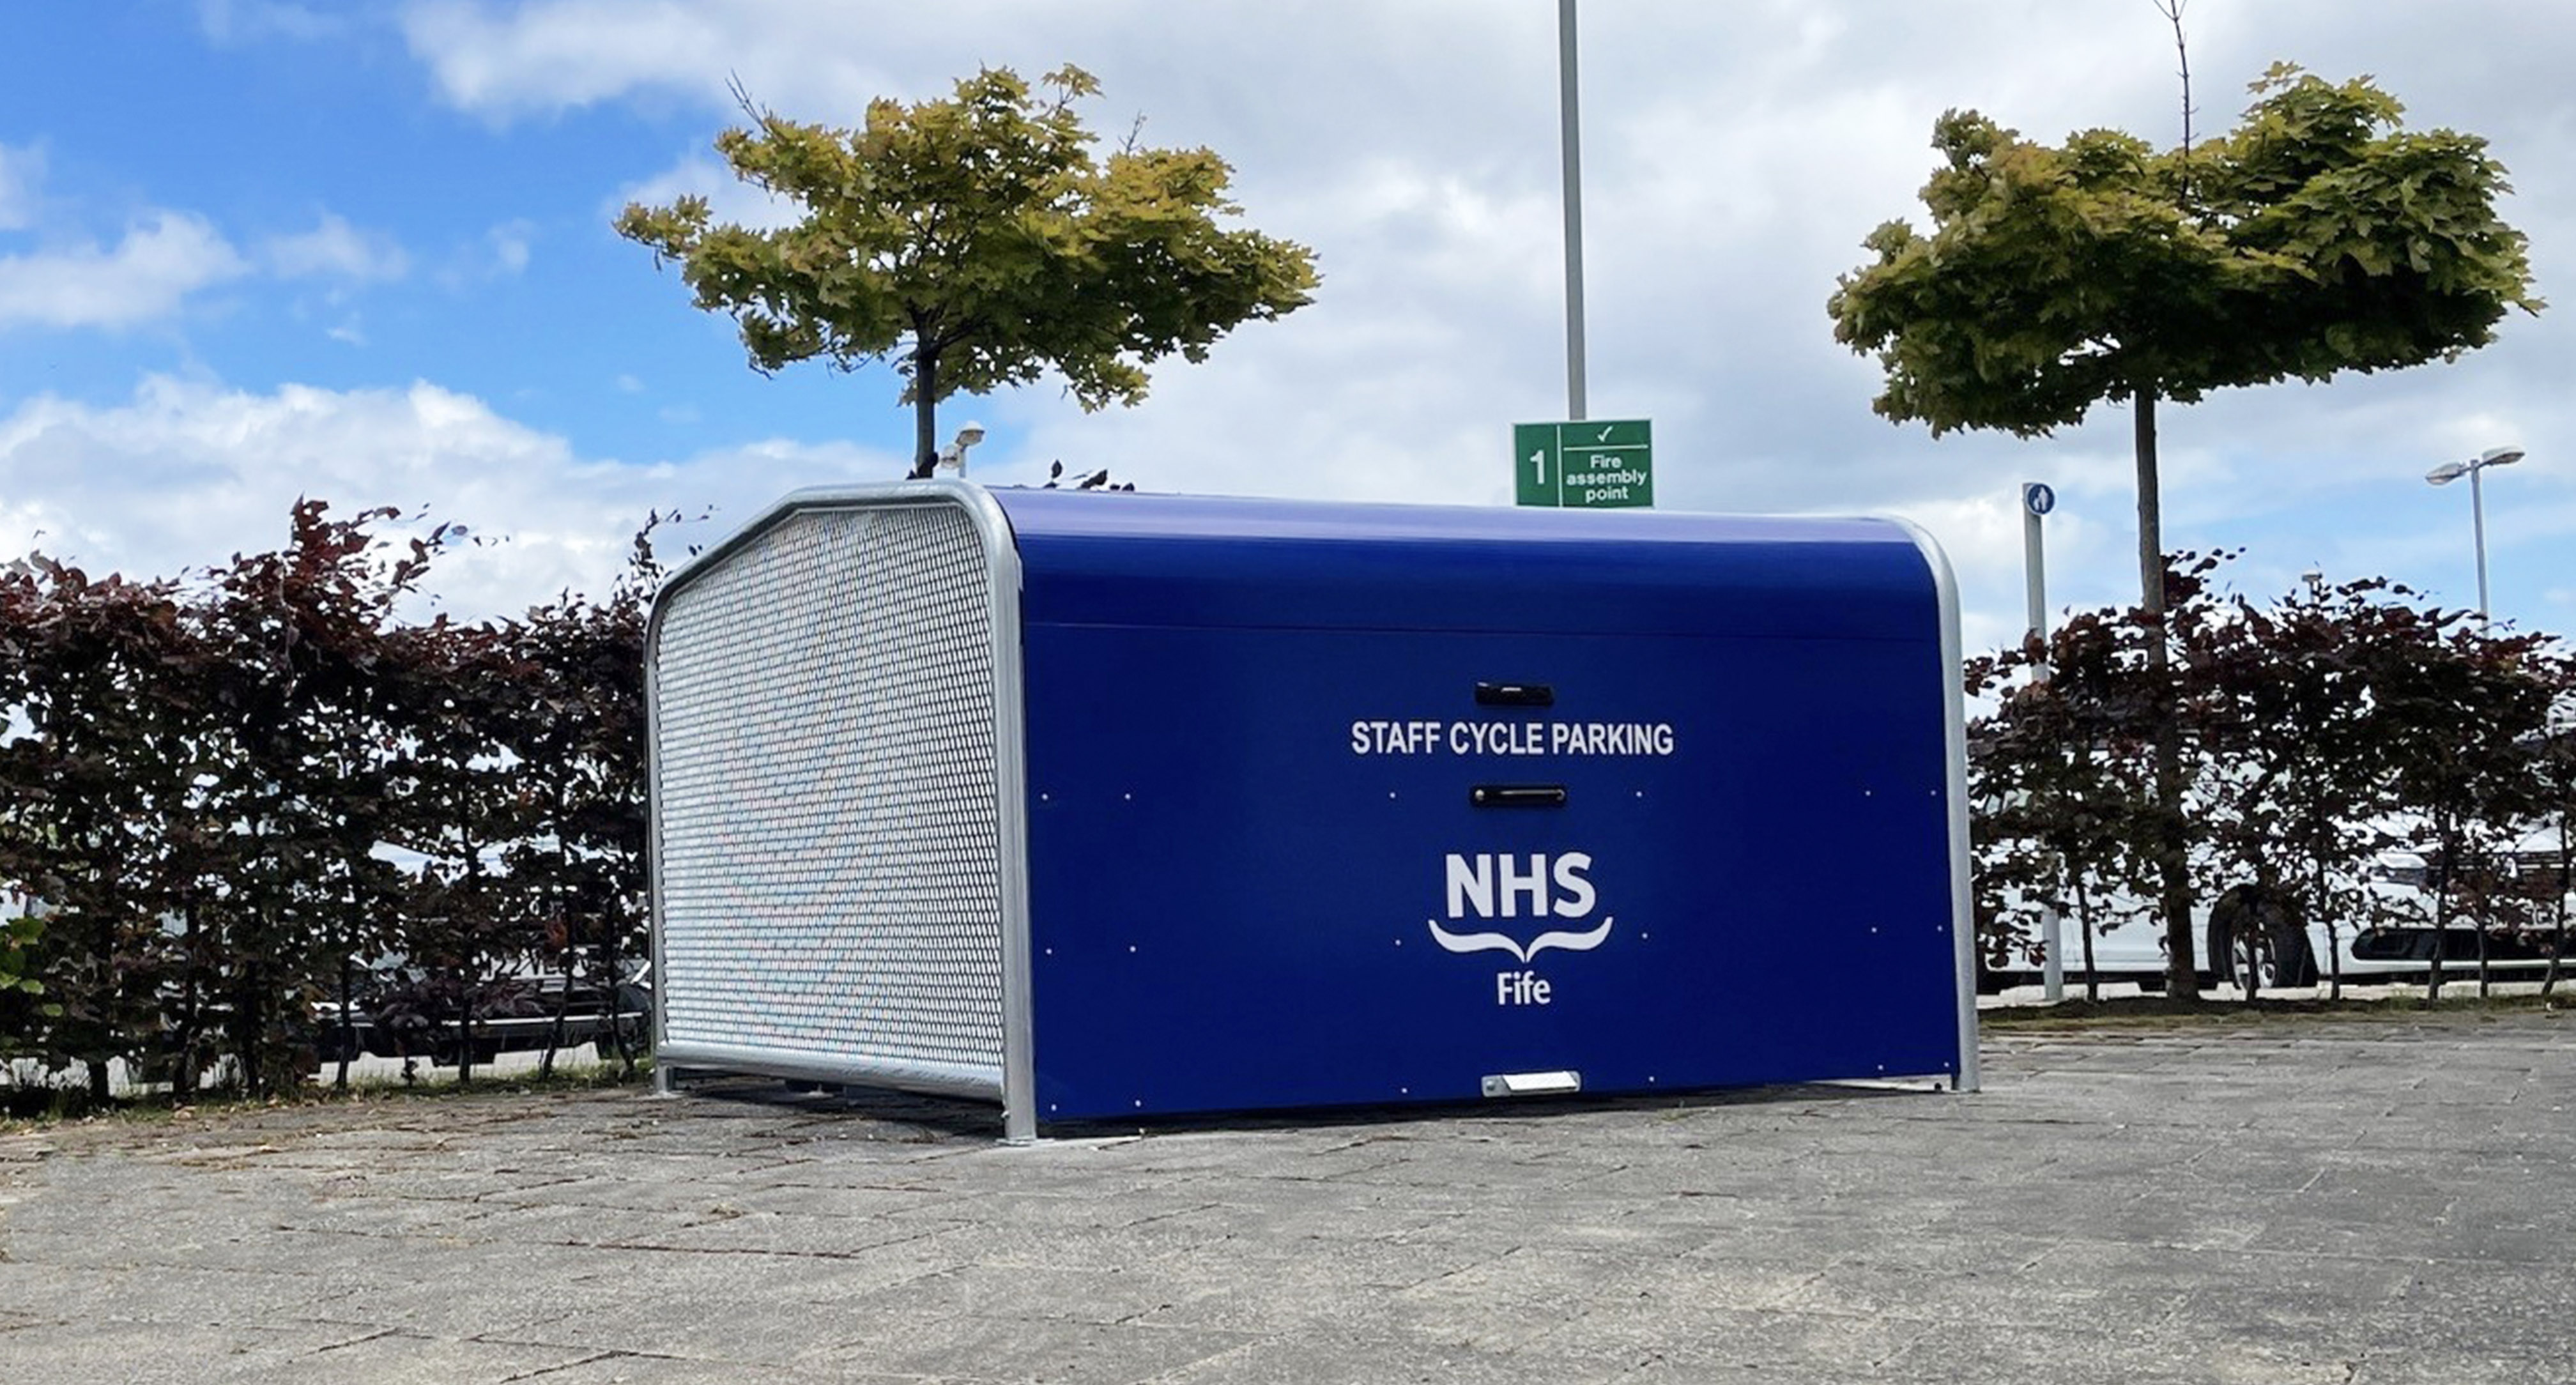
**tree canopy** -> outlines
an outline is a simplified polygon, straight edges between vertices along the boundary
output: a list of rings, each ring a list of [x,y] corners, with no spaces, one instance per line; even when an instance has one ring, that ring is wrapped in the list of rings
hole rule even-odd
[[[498,623],[400,618],[451,530],[403,543],[376,532],[396,511],[375,508],[341,520],[312,498],[294,506],[288,544],[175,580],[100,578],[38,552],[0,569],[0,822],[0,1110],[62,1073],[83,1073],[92,1101],[109,1100],[111,1063],[186,1095],[202,1077],[225,1072],[252,1092],[300,1085],[323,1055],[337,1057],[345,1086],[361,1010],[372,1015],[371,1051],[453,1055],[462,1075],[495,1017],[527,1013],[557,976],[555,1042],[568,1044],[576,980],[607,1012],[646,941],[644,636],[649,597],[660,572],[641,533],[627,573],[604,601],[569,597]],[[601,1019],[602,1057],[632,1028]]]
[[[1931,234],[1894,219],[1865,239],[1874,261],[1840,277],[1828,304],[1838,341],[1880,360],[1887,382],[1874,407],[1891,420],[2037,436],[2081,421],[2096,404],[2128,402],[2134,416],[2141,607],[2159,625],[2167,608],[2154,412],[2160,398],[2191,403],[2213,390],[2445,361],[2487,343],[2510,308],[2536,313],[2524,238],[2496,213],[2506,174],[2476,135],[2401,130],[2402,106],[2365,77],[2337,84],[2278,63],[2251,87],[2256,99],[2233,131],[2161,152],[2133,134],[2097,128],[2042,146],[1974,111],[1945,112],[1933,130],[1943,162],[1922,191]],[[2178,837],[2159,851],[2173,984],[2186,995],[2192,985],[2188,890]],[[2171,809],[2178,771],[2169,735],[2158,745],[2158,797]],[[2159,668],[2168,656],[2161,638],[2147,652]]]
[[[1091,75],[1069,65],[1043,78],[1044,97],[1009,69],[986,69],[955,84],[953,97],[912,104],[876,99],[859,129],[834,129],[752,109],[753,127],[727,130],[715,144],[737,175],[801,210],[795,223],[770,230],[714,221],[706,199],[687,195],[664,207],[627,206],[615,229],[678,265],[700,308],[733,316],[751,364],[763,372],[815,358],[845,370],[889,359],[908,380],[902,399],[916,409],[915,477],[929,476],[937,455],[936,404],[953,395],[1030,382],[1052,367],[1085,409],[1140,402],[1148,389],[1147,365],[1175,353],[1195,363],[1237,323],[1281,316],[1309,302],[1318,279],[1308,247],[1222,223],[1242,210],[1226,196],[1232,169],[1211,150],[1144,148],[1133,137],[1102,155],[1074,103],[1099,91]]]
[[[2179,825],[2195,892],[2208,901],[2205,962],[2253,995],[2258,981],[2341,984],[2343,951],[2364,927],[2411,932],[2446,928],[2478,958],[2483,982],[2495,940],[2555,961],[2564,955],[2575,736],[2553,731],[2576,706],[2576,665],[2556,636],[2492,630],[2468,612],[2424,606],[2415,592],[2379,577],[2328,585],[2321,576],[2269,602],[2219,592],[2223,555],[2181,555],[2172,570],[2173,608],[2158,622],[2136,608],[2078,611],[2050,634],[1966,664],[1966,691],[1992,708],[1968,727],[1975,902],[1985,962],[1996,973],[2026,969],[2038,909],[2075,921],[2088,977],[2093,933],[2121,925],[2162,893],[2160,854]],[[2168,727],[2182,752],[2179,798],[2161,800],[2154,755]],[[2399,883],[2396,848],[2412,849],[2418,877]],[[2418,953],[2439,989],[2445,951]],[[2147,652],[2170,640],[2174,658],[2158,669]]]
[[[1933,145],[1945,159],[1921,194],[1934,226],[1927,237],[1902,220],[1886,222],[1864,242],[1877,259],[1840,279],[1829,304],[1838,341],[1879,358],[1887,377],[1876,410],[1894,420],[2039,435],[2082,420],[2094,404],[2149,396],[2191,403],[2210,390],[2423,364],[2487,344],[2510,307],[2537,313],[2523,237],[2496,214],[2506,172],[2476,135],[2399,130],[2401,105],[2364,77],[2337,85],[2280,64],[2252,87],[2258,98],[2234,131],[2193,146],[2158,152],[2138,137],[2110,129],[2076,132],[2059,148],[2035,143],[1975,112],[1949,111],[1935,125]]]

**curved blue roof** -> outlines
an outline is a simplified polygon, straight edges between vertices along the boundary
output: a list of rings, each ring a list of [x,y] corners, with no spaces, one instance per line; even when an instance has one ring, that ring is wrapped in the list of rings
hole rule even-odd
[[[1940,597],[1933,559],[1906,525],[1875,519],[1749,517],[1656,511],[1604,511],[1372,504],[1150,494],[1001,489],[989,492],[1009,521],[1023,566],[1023,617],[1032,623],[1474,631],[1489,630],[1918,640],[1937,636]]]

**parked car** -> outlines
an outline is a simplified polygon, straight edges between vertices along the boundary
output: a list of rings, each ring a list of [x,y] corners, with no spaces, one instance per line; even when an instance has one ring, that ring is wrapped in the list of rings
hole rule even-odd
[[[604,1047],[618,1039],[639,1052],[651,1044],[653,1001],[649,964],[641,964],[611,989],[587,977],[569,978],[559,973],[518,974],[489,979],[471,988],[471,1023],[464,1023],[467,988],[419,968],[400,966],[371,971],[345,1018],[337,1001],[317,1004],[314,1020],[318,1051],[324,1064],[364,1055],[386,1058],[424,1058],[437,1066],[457,1066],[469,1046],[474,1062],[487,1062],[504,1052],[525,1052],[597,1042]]]
[[[2552,910],[2563,908],[2576,917],[2576,895],[2559,867],[2556,836],[2541,832],[2476,862],[2449,869],[2438,852],[2398,849],[2379,854],[2364,883],[2372,898],[2369,918],[2340,920],[2331,931],[2323,920],[2299,918],[2295,907],[2249,884],[2195,902],[2196,967],[2203,981],[2268,988],[2316,985],[2331,975],[2366,983],[2424,980],[2438,947],[2446,973],[2456,976],[2475,966],[2481,940],[2459,903],[2471,895],[2520,901],[2524,926],[2488,929],[2485,944],[2490,965],[2502,979],[2535,980],[2550,961]],[[2107,901],[2094,918],[2120,920],[2092,938],[2093,971],[2098,978],[2160,989],[2167,971],[2164,930],[2142,900]],[[2037,967],[2022,962],[2040,943],[2035,909],[2015,910],[2032,947],[2013,949],[2014,966],[1980,972],[1980,990],[1991,991],[2039,979]],[[2070,917],[2058,929],[2066,982],[2078,986],[2084,975],[2084,943]],[[2450,891],[2448,926],[2435,926],[2445,890]],[[2561,964],[2576,970],[2576,943]]]

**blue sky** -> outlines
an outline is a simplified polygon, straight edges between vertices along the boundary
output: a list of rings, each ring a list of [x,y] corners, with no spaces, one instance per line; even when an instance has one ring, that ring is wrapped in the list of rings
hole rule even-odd
[[[988,425],[978,477],[1030,481],[1058,458],[1164,490],[1508,504],[1509,424],[1563,413],[1553,4],[1545,0],[1163,4],[961,0],[937,6],[756,0],[401,0],[299,5],[260,0],[145,0],[114,6],[12,6],[0,52],[0,557],[38,548],[100,568],[163,575],[278,539],[295,496],[418,507],[502,542],[453,555],[433,580],[452,609],[486,613],[605,583],[647,508],[714,509],[700,542],[792,487],[898,475],[910,430],[886,371],[751,373],[729,331],[607,225],[625,201],[697,190],[754,213],[707,151],[734,111],[730,81],[788,115],[848,124],[875,94],[918,100],[986,62],[1035,73],[1072,60],[1104,79],[1094,128],[1216,148],[1234,162],[1250,223],[1315,246],[1326,278],[1316,304],[1278,324],[1246,326],[1200,366],[1164,366],[1144,407],[1084,416],[1050,383],[948,407]],[[1591,413],[1656,420],[1658,503],[1707,511],[1903,513],[1932,529],[1961,571],[1972,646],[2007,638],[2020,619],[2018,480],[2052,481],[2051,594],[2061,606],[2133,595],[2127,415],[2114,409],[2051,440],[1930,436],[1871,416],[1875,370],[1832,343],[1822,303],[1877,221],[1916,214],[1932,119],[1966,105],[2045,138],[2097,123],[2171,140],[2177,101],[2170,35],[2147,0],[1977,0],[1938,8],[1854,0],[1589,0],[1582,6]],[[2508,442],[2531,454],[2487,486],[2496,610],[2523,623],[2576,631],[2575,305],[2506,323],[2499,344],[2449,367],[2228,395],[2164,414],[2169,545],[2247,548],[2238,580],[2269,593],[2312,565],[2338,577],[2384,572],[2458,606],[2474,601],[2466,488],[2429,489],[2424,470]],[[2189,13],[2202,130],[2228,123],[2266,62],[2288,57],[2335,78],[2370,71],[2410,105],[2410,122],[2485,133],[2513,174],[2544,297],[2576,262],[2576,100],[2562,84],[2576,13],[2500,0],[2433,6],[2294,0],[2196,0]]]
[[[96,402],[130,395],[139,373],[158,372],[263,393],[291,383],[345,391],[425,381],[486,401],[515,421],[572,439],[585,455],[638,461],[725,443],[741,432],[714,419],[861,404],[862,395],[820,371],[763,381],[738,365],[677,381],[640,339],[727,338],[719,323],[673,325],[674,289],[607,228],[621,182],[644,179],[707,141],[709,113],[668,103],[617,103],[500,123],[441,100],[433,76],[406,48],[396,7],[351,6],[346,18],[313,18],[302,11],[150,0],[127,8],[31,7],[17,15],[0,69],[11,95],[6,143],[36,211],[12,238],[18,251],[193,260],[200,268],[165,271],[200,285],[159,310],[146,293],[130,317],[73,325],[18,322],[0,336],[1,378]]]

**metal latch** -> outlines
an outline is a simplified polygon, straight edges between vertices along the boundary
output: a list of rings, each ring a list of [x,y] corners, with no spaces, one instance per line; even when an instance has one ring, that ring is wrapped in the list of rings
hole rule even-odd
[[[1488,1098],[1515,1096],[1572,1093],[1581,1091],[1581,1080],[1579,1072],[1572,1070],[1485,1075],[1481,1080],[1482,1095]]]

